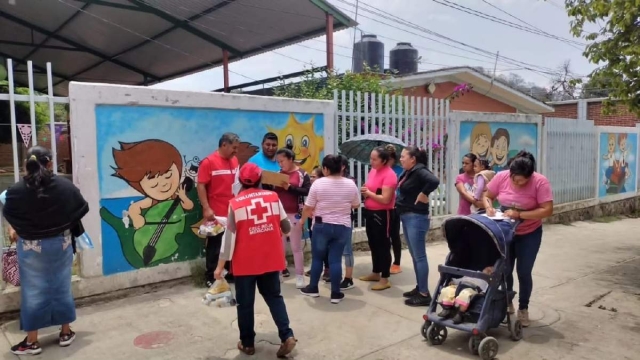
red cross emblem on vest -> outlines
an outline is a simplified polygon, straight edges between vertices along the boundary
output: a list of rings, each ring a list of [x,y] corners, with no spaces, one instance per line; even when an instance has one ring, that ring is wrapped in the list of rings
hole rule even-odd
[[[270,204],[266,204],[262,198],[251,199],[251,204],[247,208],[248,218],[252,219],[255,224],[261,224],[267,222],[267,217],[272,215],[272,210]]]

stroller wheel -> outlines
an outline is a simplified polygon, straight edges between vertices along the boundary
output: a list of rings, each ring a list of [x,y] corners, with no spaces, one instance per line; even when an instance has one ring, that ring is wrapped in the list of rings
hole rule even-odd
[[[520,341],[523,337],[523,328],[522,324],[520,320],[516,320],[513,325],[511,331],[511,339],[514,341]]]
[[[435,324],[431,324],[427,330],[427,340],[430,345],[440,345],[445,342],[448,334],[448,331],[446,327]]]
[[[484,360],[492,360],[497,356],[499,348],[499,343],[495,338],[491,337],[486,337],[480,342],[478,350],[480,357]]]
[[[481,338],[477,336],[471,336],[468,343],[469,351],[474,355],[478,355],[479,353],[479,346],[482,339],[483,338]]]
[[[430,328],[431,323],[430,321],[426,321],[422,324],[421,329],[421,335],[426,339],[428,339],[427,333],[429,326]]]

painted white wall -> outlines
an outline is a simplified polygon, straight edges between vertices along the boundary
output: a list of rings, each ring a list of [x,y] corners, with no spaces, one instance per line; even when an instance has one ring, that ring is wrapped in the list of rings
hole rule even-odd
[[[335,146],[335,123],[333,101],[305,100],[205,92],[174,91],[141,87],[71,82],[69,88],[71,133],[72,137],[73,181],[81,190],[90,207],[90,211],[83,221],[85,228],[94,242],[95,249],[82,253],[80,258],[81,274],[83,278],[98,277],[103,275],[102,237],[101,220],[99,214],[100,198],[96,141],[96,121],[95,106],[101,104],[139,106],[152,106],[242,110],[324,114],[324,154],[337,153]],[[177,278],[189,275],[189,266],[183,262],[170,264],[113,275],[119,278],[124,277],[132,286]],[[155,273],[158,277],[150,276]]]

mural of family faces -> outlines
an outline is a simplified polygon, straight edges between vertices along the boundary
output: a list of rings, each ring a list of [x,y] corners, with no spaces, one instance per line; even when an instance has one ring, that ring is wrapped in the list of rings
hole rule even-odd
[[[637,183],[636,181],[637,167],[635,156],[637,149],[637,134],[631,133],[600,133],[600,170],[599,179],[598,196],[601,197],[629,192],[635,192]]]
[[[100,105],[96,107],[96,121],[100,199],[100,215],[102,222],[103,274],[108,275],[163,264],[197,259],[203,255],[204,240],[197,234],[202,221],[202,212],[195,186],[200,162],[217,149],[219,137],[225,132],[235,132],[242,138],[236,155],[241,165],[258,152],[264,133],[272,131],[279,135],[280,146],[291,143],[301,166],[310,171],[322,159],[324,147],[324,120],[322,114],[296,114],[234,110],[143,107]]]
[[[472,153],[481,158],[489,160],[493,171],[497,172],[508,169],[507,166],[508,161],[516,155],[520,150],[528,150],[536,155],[538,148],[538,131],[537,124],[533,123],[514,123],[498,122],[494,123],[484,122],[463,121],[460,125],[460,156],[462,157],[467,153]]]

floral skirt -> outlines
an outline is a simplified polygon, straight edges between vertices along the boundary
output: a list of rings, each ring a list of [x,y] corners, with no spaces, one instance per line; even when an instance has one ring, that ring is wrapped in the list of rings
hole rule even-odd
[[[71,286],[73,255],[71,235],[61,235],[55,237],[39,240],[29,240],[19,239],[17,246],[19,270],[21,281],[21,303],[20,324],[22,331],[34,331],[48,327],[71,323],[76,320],[76,311]]]

